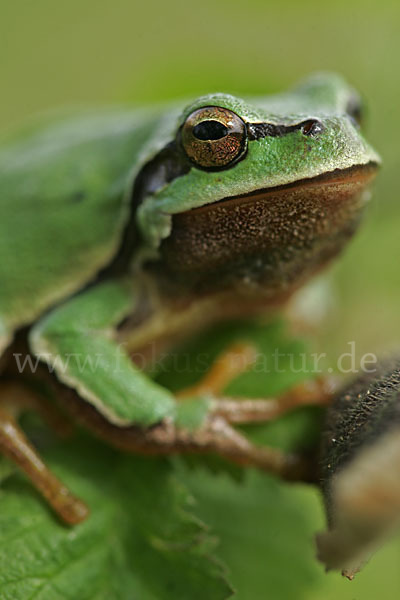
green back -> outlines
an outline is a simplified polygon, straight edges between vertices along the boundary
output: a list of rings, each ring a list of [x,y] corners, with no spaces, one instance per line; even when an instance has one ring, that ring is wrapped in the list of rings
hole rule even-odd
[[[126,110],[91,115],[73,116],[35,130],[6,145],[0,152],[0,335],[32,320],[50,305],[79,289],[111,260],[118,247],[128,213],[127,192],[132,171],[139,162],[139,154],[154,129],[154,116]]]

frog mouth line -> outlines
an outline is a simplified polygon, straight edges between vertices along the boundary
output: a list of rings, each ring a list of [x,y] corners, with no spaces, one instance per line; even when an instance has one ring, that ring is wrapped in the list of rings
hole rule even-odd
[[[284,195],[290,190],[297,190],[309,188],[319,188],[323,189],[326,186],[338,185],[339,186],[348,185],[363,189],[375,176],[379,166],[377,162],[371,161],[365,164],[353,166],[345,169],[338,169],[316,176],[302,179],[286,184],[258,189],[248,193],[224,198],[207,205],[193,209],[189,212],[198,212],[206,210],[213,206],[224,204],[228,204],[232,206],[262,199],[264,200],[273,195],[275,198],[281,194]]]

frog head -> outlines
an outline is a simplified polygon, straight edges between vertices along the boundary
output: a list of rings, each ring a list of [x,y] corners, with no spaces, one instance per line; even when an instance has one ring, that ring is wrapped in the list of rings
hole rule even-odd
[[[376,173],[379,157],[364,138],[360,128],[360,105],[358,95],[337,75],[321,74],[313,76],[293,90],[284,94],[247,101],[225,94],[214,94],[198,98],[183,111],[172,139],[145,167],[137,179],[136,191],[138,198],[137,221],[144,247],[154,250],[153,268],[179,285],[198,290],[235,288],[243,293],[255,292],[273,297],[291,291],[338,253],[355,230],[368,197],[367,187]]]

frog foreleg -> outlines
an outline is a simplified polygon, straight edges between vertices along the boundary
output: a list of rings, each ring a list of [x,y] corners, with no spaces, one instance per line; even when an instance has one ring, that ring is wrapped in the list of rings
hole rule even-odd
[[[55,309],[34,327],[29,338],[31,349],[67,387],[73,388],[81,399],[94,406],[109,422],[120,427],[132,425],[151,426],[168,417],[174,419],[176,411],[176,402],[171,392],[154,382],[138,369],[117,339],[117,329],[119,324],[133,312],[136,303],[135,287],[125,280],[110,280],[91,288]]]

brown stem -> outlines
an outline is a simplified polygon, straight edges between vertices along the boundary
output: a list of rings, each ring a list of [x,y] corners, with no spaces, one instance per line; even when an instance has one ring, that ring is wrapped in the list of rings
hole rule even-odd
[[[84,520],[89,514],[87,506],[79,499],[74,496],[52,473],[43,462],[11,415],[0,409],[0,451],[23,470],[37,489],[45,498],[62,520],[68,524],[76,524]]]

